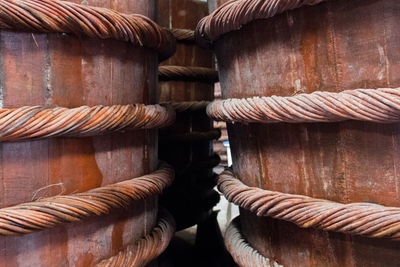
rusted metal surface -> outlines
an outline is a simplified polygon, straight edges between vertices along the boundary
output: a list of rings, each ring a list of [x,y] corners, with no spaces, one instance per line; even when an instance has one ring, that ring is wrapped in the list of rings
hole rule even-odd
[[[206,110],[206,108],[210,102],[211,101],[183,101],[179,102],[164,102],[163,104],[171,106],[175,111],[176,112],[191,112],[201,110]]]
[[[259,266],[268,267],[276,267],[283,266],[270,259],[263,256],[256,250],[246,241],[241,232],[240,216],[232,220],[232,221],[226,230],[224,238],[226,247],[229,252],[232,256],[235,262],[241,267],[261,267]]]
[[[359,120],[383,123],[398,122],[400,117],[400,88],[393,89],[386,88],[384,89],[365,89],[347,90],[339,93],[327,92],[314,92],[310,94],[300,94],[295,96],[285,97],[276,96],[266,97],[256,97],[250,98],[218,100],[209,105],[207,109],[207,114],[215,120],[230,122],[230,123],[237,122],[247,123],[251,122],[260,123],[266,123],[287,122],[291,123],[310,122],[333,122],[347,120]]]
[[[202,39],[208,41],[215,41],[223,34],[240,29],[244,25],[248,24],[248,23],[258,19],[266,19],[289,10],[299,8],[308,5],[315,5],[328,0],[232,0],[230,1],[222,1],[223,3],[211,14],[200,21],[196,30],[197,38],[201,43]]]
[[[182,229],[193,225],[208,217],[210,209],[218,199],[218,195],[209,193],[212,189],[204,185],[214,181],[211,169],[214,163],[218,164],[219,160],[213,157],[210,140],[203,140],[189,143],[183,141],[180,145],[175,142],[160,142],[159,156],[175,167],[177,177],[173,184],[162,197],[162,204],[170,210],[177,222],[177,229]],[[159,25],[169,28],[194,30],[199,20],[208,14],[207,3],[194,0],[161,0],[159,4]],[[183,75],[175,76],[172,80],[159,82],[160,94],[160,102],[182,102],[184,106],[187,102],[208,101],[213,100],[213,84],[201,82],[197,79],[192,81],[182,80]],[[178,42],[176,54],[167,61],[162,63],[161,69],[176,66],[181,70],[183,65],[187,78],[187,70],[192,70],[199,67],[209,73],[214,67],[212,52],[199,47],[193,44]],[[188,136],[192,133],[204,133],[212,130],[212,123],[205,113],[205,108],[183,112],[178,112],[176,121],[172,126],[160,131],[160,137]],[[212,77],[214,80],[218,73],[212,71]]]
[[[131,266],[138,267],[147,266],[147,264],[159,256],[168,246],[175,232],[175,222],[173,218],[166,210],[162,211],[156,227],[152,231],[149,235],[146,236],[139,240],[136,244],[128,246],[124,251],[122,251],[117,255],[106,260],[102,261],[96,265],[98,267],[117,266]]]
[[[11,235],[26,234],[45,229],[54,227],[59,224],[81,221],[91,216],[108,214],[111,210],[123,208],[128,209],[138,200],[143,200],[149,197],[161,194],[164,189],[172,183],[174,176],[174,170],[168,166],[163,166],[161,169],[147,175],[93,189],[86,192],[40,199],[35,202],[24,203],[14,206],[0,209],[0,235]]]
[[[168,28],[167,28],[173,35],[179,43],[180,42],[189,44],[193,44],[195,43],[195,39],[194,30],[186,29]]]
[[[23,106],[37,106],[73,108],[81,106],[109,105],[128,105],[134,103],[155,104],[156,95],[157,53],[154,49],[135,46],[128,42],[93,39],[83,36],[79,38],[73,35],[12,32],[3,29],[0,33],[0,85],[2,97],[0,103],[2,108],[17,108]],[[157,165],[156,130],[121,132],[98,137],[72,138],[58,138],[20,142],[0,143],[0,164],[1,168],[0,183],[0,207],[3,208],[45,197],[83,192],[98,187],[122,181],[132,177],[137,177],[154,171]],[[151,197],[147,199],[139,201],[128,211],[113,211],[99,220],[93,217],[81,222],[59,226],[55,228],[23,236],[0,237],[0,266],[90,266],[123,250],[126,245],[134,243],[151,230],[156,221],[157,197]],[[85,1],[89,5],[110,8],[127,14],[140,13],[155,20],[155,1],[113,1],[107,2],[95,0]]]
[[[318,91],[338,92],[360,88],[397,88],[400,84],[399,72],[400,66],[400,32],[396,30],[400,12],[400,2],[391,0],[351,1],[335,0],[309,7],[304,7],[264,20],[254,21],[244,26],[238,31],[227,33],[214,43],[219,66],[219,74],[224,98],[244,98],[256,96],[287,96]],[[234,173],[247,185],[280,192],[325,199],[341,203],[368,202],[386,206],[399,207],[400,196],[399,185],[399,128],[397,123],[380,123],[352,121],[331,123],[265,124],[243,124],[237,123],[228,126],[234,165]],[[242,232],[248,242],[265,257],[272,257],[285,266],[394,266],[400,264],[399,245],[394,241],[361,237],[312,229],[302,229],[291,223],[257,216],[249,211],[241,210]]]
[[[400,240],[400,208],[394,207],[387,207],[371,203],[356,203],[344,204],[300,195],[290,194],[261,189],[256,187],[249,187],[233,176],[233,172],[225,171],[219,175],[218,186],[219,190],[224,194],[227,199],[242,208],[250,211],[258,216],[266,216],[291,222],[303,228],[307,228],[311,227],[327,231],[332,231],[345,233],[353,235],[362,235],[373,238],[386,238],[398,241]]]
[[[9,109],[0,109],[0,142],[9,141],[14,141],[26,139],[46,138],[64,136],[92,136],[105,134],[123,130],[144,129],[151,129],[164,127],[172,124],[175,117],[173,109],[168,109],[159,105],[149,105],[138,104],[132,105],[96,106],[91,107],[85,106],[70,109],[57,107],[53,108],[47,108],[39,106],[25,107]]]
[[[30,32],[59,33],[72,33],[78,36],[86,35],[92,38],[111,39],[109,38],[130,42],[137,45],[149,47],[164,52],[166,56],[173,53],[175,43],[170,33],[160,27],[150,19],[140,14],[123,14],[109,8],[103,8],[88,6],[66,1],[30,0],[15,0],[11,1],[3,0],[0,3],[0,28],[11,30],[18,30]]]
[[[195,67],[177,66],[171,65],[159,66],[159,81],[183,81],[196,82],[213,83],[218,82],[218,73],[214,68]]]

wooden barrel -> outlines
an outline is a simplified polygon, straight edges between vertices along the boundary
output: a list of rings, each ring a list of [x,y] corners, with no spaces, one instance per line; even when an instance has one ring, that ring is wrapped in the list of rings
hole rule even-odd
[[[164,129],[160,132],[160,143],[159,150],[160,158],[173,165],[176,171],[176,178],[172,187],[163,195],[161,203],[167,207],[175,217],[177,224],[177,229],[183,229],[204,221],[209,215],[212,208],[219,199],[218,194],[211,189],[216,185],[213,178],[212,166],[196,167],[194,165],[213,161],[212,142],[217,136],[195,140],[195,135],[205,133],[213,133],[212,122],[205,112],[205,102],[213,99],[215,76],[210,79],[188,76],[189,72],[198,73],[203,68],[211,73],[215,72],[212,51],[200,47],[195,44],[193,35],[191,42],[188,37],[184,40],[178,40],[176,52],[174,56],[160,64],[160,73],[159,94],[160,102],[171,102],[177,105],[188,104],[203,105],[203,108],[177,111],[177,119],[171,127]],[[175,30],[177,34],[187,31],[193,33],[199,20],[208,14],[207,3],[194,0],[172,0],[159,2],[159,24]],[[175,67],[187,68],[173,76],[163,75],[163,70],[169,70],[173,71]]]
[[[38,105],[52,107],[60,106],[70,108],[83,106],[143,103],[154,103],[156,88],[157,51],[119,40],[90,38],[71,34],[53,33],[49,34],[0,30],[0,38],[1,108],[8,108]],[[18,142],[1,143],[0,207],[7,207],[13,205],[56,195],[76,193],[140,176],[155,170],[157,165],[156,130],[139,130],[92,137],[76,138],[61,137],[53,139],[29,140]],[[153,197],[143,201],[138,201],[130,211],[117,211],[105,216],[95,217],[76,223],[62,225],[52,229],[22,236],[0,237],[0,266],[91,266],[103,259],[114,255],[152,230],[156,222],[157,210],[157,198]],[[111,8],[122,13],[139,13],[154,19],[156,12],[156,1],[140,0],[133,3],[128,0],[113,2],[91,0],[83,2],[86,5]]]
[[[230,31],[219,37],[213,43],[218,62],[223,98],[240,98],[258,96],[290,96],[317,91],[339,92],[359,88],[395,88],[400,86],[400,76],[397,71],[400,66],[399,48],[400,33],[397,29],[397,21],[400,15],[400,5],[398,1],[390,0],[347,1],[338,0],[323,2],[313,6],[305,6],[276,15],[270,18],[251,21],[236,31]],[[368,202],[399,208],[399,134],[399,123],[379,123],[356,121],[344,122],[316,123],[230,124],[228,128],[233,158],[233,172],[247,185],[285,193],[298,194],[335,201],[341,203]],[[285,266],[396,266],[400,264],[399,245],[398,241],[370,238],[308,228],[303,229],[291,223],[260,216],[243,209],[241,215],[242,233],[251,246],[267,257]]]

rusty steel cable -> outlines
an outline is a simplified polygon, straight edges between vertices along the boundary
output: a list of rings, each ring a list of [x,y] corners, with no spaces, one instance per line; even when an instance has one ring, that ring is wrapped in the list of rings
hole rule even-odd
[[[168,186],[172,183],[174,176],[174,172],[171,167],[164,165],[158,170],[150,174],[106,186],[93,189],[86,192],[69,195],[63,195],[51,197],[0,209],[0,235],[18,235],[31,233],[37,231],[55,227],[60,224],[80,221],[88,217],[108,214],[112,210],[118,208],[125,208],[132,204],[135,200],[142,200],[161,193]]]
[[[160,104],[170,106],[176,111],[174,112],[192,112],[196,111],[203,110],[205,111],[210,101],[184,101],[180,102],[165,102]]]
[[[125,250],[110,258],[102,261],[95,266],[100,267],[144,267],[161,254],[168,246],[175,232],[175,222],[172,216],[167,211],[163,210],[160,213],[157,225],[149,235],[147,235],[138,241],[133,245],[129,245]]]
[[[307,5],[315,5],[328,0],[231,0],[222,5],[209,15],[205,17],[198,23],[195,34],[199,43],[211,42],[217,40],[222,35],[232,31],[239,30],[242,26],[247,24],[252,21],[259,19],[266,19],[289,10],[295,9]]]
[[[286,97],[277,96],[219,100],[212,102],[207,108],[207,114],[215,120],[219,121],[249,123],[270,123],[285,122],[292,123],[315,122],[334,122],[348,120],[354,120],[384,123],[398,122],[400,119],[400,88],[383,88],[381,89],[363,89],[347,90],[339,93],[318,91],[310,94],[302,94]]]
[[[194,131],[182,134],[166,135],[161,135],[159,139],[159,141],[164,143],[173,142],[189,142],[210,141],[218,139],[219,139],[221,135],[221,131],[219,128],[215,128],[208,131],[202,132]]]
[[[232,220],[226,231],[224,236],[224,240],[226,248],[231,255],[234,260],[239,267],[276,267],[283,266],[272,260],[263,256],[246,241],[241,232],[240,216],[239,216]]]
[[[52,33],[70,33],[79,36],[87,36],[91,38],[110,39],[115,39],[130,42],[136,45],[143,46],[158,50],[163,57],[167,57],[175,52],[175,39],[170,32],[162,28],[150,19],[142,15],[136,14],[125,14],[106,8],[95,7],[87,6],[65,1],[45,0],[0,0],[0,28],[5,29],[33,32]]]
[[[385,238],[398,241],[400,238],[400,207],[386,207],[381,205],[369,203],[356,203],[344,204],[322,199],[318,199],[301,195],[290,194],[273,191],[265,190],[255,187],[249,187],[236,178],[231,171],[226,171],[221,173],[218,179],[218,188],[225,196],[230,201],[241,207],[254,213],[258,216],[266,216],[291,222],[302,228],[314,228],[326,231],[331,231],[354,235],[360,235],[372,238]]]
[[[190,44],[195,44],[195,41],[194,30],[186,29],[170,28],[166,28],[166,30],[170,31],[177,41],[178,42]]]
[[[148,129],[164,127],[169,125],[175,120],[175,114],[172,108],[165,107],[158,105],[153,105],[133,104],[135,105],[92,106],[94,107],[83,106],[69,109],[60,107],[48,108],[40,106],[27,106],[18,108],[0,109],[0,142],[37,138],[45,138],[61,136],[88,136],[99,135],[126,129]]]
[[[218,74],[217,70],[211,68],[201,67],[191,67],[183,66],[167,65],[159,66],[158,71],[159,72],[158,76],[160,81],[180,81],[197,82],[210,83],[214,83],[218,82]]]

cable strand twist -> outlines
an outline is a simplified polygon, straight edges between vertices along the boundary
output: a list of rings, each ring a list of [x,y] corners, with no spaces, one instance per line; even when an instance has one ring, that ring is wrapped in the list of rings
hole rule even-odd
[[[225,196],[229,201],[234,203],[245,209],[257,214],[257,216],[268,216],[273,218],[291,222],[303,228],[314,228],[326,231],[332,231],[355,235],[360,235],[373,238],[386,238],[394,240],[400,240],[400,208],[396,207],[387,207],[376,204],[368,203],[356,203],[344,204],[322,199],[318,199],[300,195],[289,194],[252,187],[248,187],[239,180],[234,177],[232,171],[226,171],[221,173],[218,179],[218,188]]]
[[[398,122],[400,119],[400,88],[382,88],[380,89],[362,89],[348,90],[338,93],[318,91],[310,94],[300,94],[295,96],[283,97],[278,96],[220,100],[212,102],[207,108],[207,114],[212,118],[218,121],[249,123],[269,123],[286,122],[291,123],[314,122],[334,122],[348,120],[371,121],[369,122],[387,123]]]
[[[90,216],[107,214],[112,210],[118,208],[125,208],[132,204],[133,201],[140,200],[162,193],[163,190],[172,183],[174,176],[174,172],[172,168],[168,166],[164,166],[153,173],[121,182],[90,190],[86,192],[69,195],[56,196],[42,199],[32,202],[25,203],[10,207],[0,209],[0,235],[13,235],[26,234],[45,229],[54,227],[60,224],[80,221]]]

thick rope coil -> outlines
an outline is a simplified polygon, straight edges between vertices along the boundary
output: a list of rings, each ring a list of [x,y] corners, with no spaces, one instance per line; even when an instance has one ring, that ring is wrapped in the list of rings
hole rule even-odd
[[[207,107],[210,102],[211,101],[184,101],[180,102],[165,102],[161,104],[164,105],[171,106],[175,111],[176,112],[192,112],[202,110],[206,110]]]
[[[387,123],[398,122],[400,119],[400,88],[391,89],[389,88],[381,89],[362,89],[348,90],[338,93],[318,91],[310,94],[300,94],[295,96],[283,97],[278,96],[220,100],[212,102],[207,108],[207,114],[215,120],[219,121],[249,123],[269,123],[286,122],[291,123],[314,122],[334,122],[346,120],[354,120]]]
[[[44,138],[60,136],[88,136],[99,135],[126,129],[150,129],[164,127],[169,125],[175,120],[175,114],[172,108],[168,108],[157,105],[151,105],[135,104],[133,105],[93,106],[94,107],[83,106],[76,108],[69,109],[60,107],[50,108],[39,106],[27,106],[18,108],[4,109],[0,109],[0,142],[9,141],[14,141],[33,138]]]
[[[208,131],[204,132],[200,132],[194,131],[188,133],[182,134],[177,134],[168,136],[162,135],[158,141],[166,143],[171,142],[189,142],[210,141],[218,139],[219,139],[221,135],[221,130],[216,128],[217,129],[212,129]]]
[[[172,183],[174,176],[174,170],[168,166],[165,166],[160,169],[150,174],[129,180],[98,188],[93,189],[83,193],[57,196],[41,199],[35,202],[30,202],[10,207],[0,209],[0,235],[13,235],[26,234],[45,229],[54,227],[61,224],[80,221],[91,216],[108,214],[111,210],[119,208],[126,208],[136,200],[142,200],[155,195],[162,193],[164,189]]]
[[[30,32],[57,33],[71,33],[78,36],[85,35],[92,38],[109,39],[115,39],[130,42],[137,45],[144,46],[157,50],[166,57],[174,52],[175,48],[175,40],[170,32],[162,28],[150,19],[144,16],[137,14],[122,14],[111,9],[87,6],[65,1],[45,0],[0,0],[0,28],[4,29],[26,31]]]
[[[240,216],[234,218],[226,230],[224,237],[225,245],[228,251],[231,255],[236,263],[241,267],[275,267],[284,266],[279,264],[275,261],[270,260],[262,255],[255,249],[250,245],[242,235],[241,231]]]
[[[218,82],[218,72],[214,69],[202,67],[189,67],[183,66],[167,65],[159,66],[158,70],[159,72],[159,81],[182,81],[197,82],[210,83],[214,83]]]
[[[216,40],[223,34],[240,29],[244,25],[252,21],[259,19],[265,19],[270,18],[278,14],[304,6],[309,5],[315,5],[328,0],[231,0],[222,5],[209,15],[203,18],[198,24],[196,30],[196,39],[200,42],[211,42]]]
[[[160,255],[168,246],[175,232],[175,222],[172,216],[168,212],[163,210],[156,226],[150,234],[139,240],[136,244],[128,246],[126,249],[115,256],[103,261],[96,265],[98,267],[140,267],[145,266]]]
[[[193,44],[195,43],[195,39],[194,30],[186,29],[168,28],[165,29],[169,30],[176,39],[177,41],[182,43]]]
[[[368,203],[358,203],[344,204],[322,199],[318,199],[300,195],[288,194],[274,191],[264,190],[259,188],[246,186],[239,180],[234,177],[232,171],[226,171],[220,174],[218,181],[218,187],[228,200],[238,205],[242,208],[257,214],[257,216],[268,216],[273,218],[291,222],[303,228],[314,228],[326,231],[332,231],[355,235],[360,235],[372,238],[386,238],[394,240],[400,240],[400,207],[387,207],[376,204]]]

